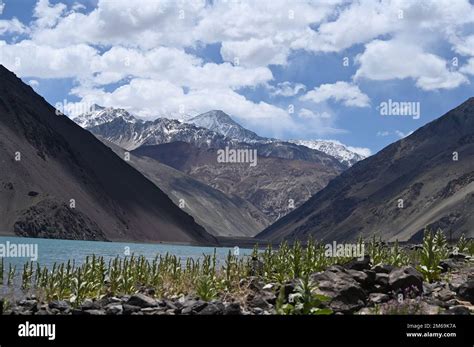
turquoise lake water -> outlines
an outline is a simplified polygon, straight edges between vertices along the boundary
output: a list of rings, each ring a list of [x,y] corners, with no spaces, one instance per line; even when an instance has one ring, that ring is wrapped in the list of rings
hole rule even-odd
[[[0,237],[0,246],[9,244],[20,245],[37,245],[37,260],[41,266],[45,266],[49,267],[56,263],[66,262],[69,260],[75,260],[76,264],[82,263],[88,255],[103,256],[106,261],[117,256],[126,257],[126,251],[137,256],[142,255],[151,260],[157,255],[173,254],[183,259],[191,257],[196,259],[201,257],[205,254],[213,254],[215,249],[217,259],[222,260],[226,257],[229,251],[234,252],[234,248],[226,247],[218,247],[220,248],[162,244],[150,244],[115,242],[83,241],[73,240],[65,240],[11,237]],[[8,268],[8,264],[16,265],[20,270],[24,263],[32,260],[31,258],[12,256],[4,258],[5,268]],[[240,248],[238,251],[239,256],[243,256],[250,255],[253,250]]]

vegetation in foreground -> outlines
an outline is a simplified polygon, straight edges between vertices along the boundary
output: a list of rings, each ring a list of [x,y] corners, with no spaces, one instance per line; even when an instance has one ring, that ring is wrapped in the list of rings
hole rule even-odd
[[[172,254],[158,255],[153,261],[140,256],[118,257],[107,262],[101,257],[92,256],[87,258],[83,264],[77,266],[74,261],[58,264],[49,269],[37,263],[26,263],[21,271],[12,267],[4,268],[3,259],[0,259],[0,283],[7,288],[13,288],[14,279],[21,280],[21,289],[26,293],[34,293],[34,297],[47,302],[65,300],[74,308],[78,308],[88,299],[98,300],[105,297],[129,296],[138,293],[143,293],[156,298],[178,298],[186,296],[194,296],[200,300],[207,302],[219,300],[224,301],[239,301],[249,295],[252,283],[258,282],[268,284],[275,294],[274,313],[281,314],[329,314],[333,312],[327,304],[333,297],[324,294],[324,288],[318,288],[319,281],[312,276],[336,265],[343,265],[354,260],[343,257],[327,257],[323,244],[310,240],[306,245],[296,242],[291,245],[284,243],[276,249],[269,247],[260,252],[256,247],[250,257],[235,256],[230,250],[223,264],[218,264],[216,255],[205,255],[200,259],[187,258],[184,262]],[[374,236],[367,244],[366,253],[371,268],[381,266],[396,268],[412,265],[423,277],[424,282],[433,283],[441,280],[446,273],[440,264],[451,255],[465,254],[470,258],[474,252],[474,241],[461,237],[455,245],[449,245],[442,231],[438,230],[435,234],[426,230],[422,245],[417,247],[401,247],[397,242],[391,245],[386,244]],[[390,302],[380,305],[376,303],[368,313],[412,313],[417,310],[416,302],[406,301],[402,304],[390,306]],[[293,283],[290,293],[284,289],[288,283]],[[347,271],[336,267],[334,273]],[[9,303],[5,300],[4,310]]]

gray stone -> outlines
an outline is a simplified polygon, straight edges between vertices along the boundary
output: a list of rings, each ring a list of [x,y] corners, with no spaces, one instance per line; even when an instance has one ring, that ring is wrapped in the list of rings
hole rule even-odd
[[[127,303],[129,305],[138,306],[142,308],[150,307],[154,307],[158,306],[158,302],[154,299],[150,297],[140,293],[132,295],[128,300]]]
[[[123,308],[122,304],[109,304],[106,308],[106,313],[109,315],[121,315],[123,312]]]
[[[389,275],[389,285],[394,292],[411,290],[413,294],[418,293],[416,294],[421,294],[423,290],[423,276],[414,268],[410,266],[405,266],[398,269],[394,269]]]
[[[458,290],[458,295],[461,299],[466,300],[473,304],[474,304],[474,279],[471,279],[461,285]]]
[[[386,302],[390,300],[390,299],[389,295],[382,293],[373,293],[369,294],[369,302],[373,304],[378,304]]]
[[[56,309],[60,311],[64,311],[70,309],[70,306],[66,301],[62,300],[54,300],[49,303],[49,308],[52,309]]]

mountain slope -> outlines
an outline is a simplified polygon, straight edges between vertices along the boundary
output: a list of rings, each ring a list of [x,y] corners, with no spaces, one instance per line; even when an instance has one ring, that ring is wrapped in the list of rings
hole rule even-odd
[[[174,205],[166,195],[140,173],[128,165],[92,135],[63,115],[56,115],[55,109],[7,69],[0,65],[0,162],[3,168],[0,172],[0,233],[8,235],[16,234],[24,236],[58,238],[180,242],[198,244],[215,244],[216,240],[195,222],[193,218]]]
[[[234,194],[250,202],[273,221],[284,215],[301,204],[313,194],[322,188],[342,170],[337,166],[328,165],[323,159],[319,162],[258,156],[257,165],[252,167],[247,163],[217,163],[217,150],[212,148],[200,148],[184,142],[174,142],[166,144],[151,146],[141,146],[131,153],[143,157],[149,157],[183,172],[202,182],[227,194]],[[336,159],[330,159],[337,163]],[[326,160],[326,155],[322,155]]]
[[[267,217],[250,203],[235,195],[227,195],[169,166],[164,165],[153,159],[131,155],[129,163],[164,191],[173,201],[176,205],[180,206],[210,233],[216,236],[247,237],[253,236],[270,224]],[[125,158],[125,150],[110,142],[102,140],[108,146],[121,158]]]
[[[390,145],[375,155],[357,163],[329,183],[327,187],[316,194],[300,207],[263,231],[257,237],[271,240],[292,239],[305,239],[310,235],[318,239],[328,240],[353,240],[360,234],[367,236],[373,233],[381,233],[386,240],[406,240],[419,238],[426,226],[452,231],[454,237],[464,233],[472,237],[474,230],[474,133],[474,97],[436,120],[424,126],[409,136]],[[453,160],[453,151],[460,155],[458,161]],[[403,208],[399,203],[403,201]]]

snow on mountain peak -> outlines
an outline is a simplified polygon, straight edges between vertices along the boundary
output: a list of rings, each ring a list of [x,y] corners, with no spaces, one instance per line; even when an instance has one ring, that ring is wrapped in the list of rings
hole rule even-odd
[[[141,121],[124,109],[120,108],[105,107],[94,104],[89,111],[72,119],[79,125],[84,128],[88,128],[106,123],[112,121],[117,118],[121,118],[127,122],[132,123],[140,122]]]
[[[336,140],[288,140],[290,142],[323,152],[337,159],[341,162],[349,166],[351,166],[357,162],[366,158],[371,155],[370,150],[362,148],[347,146]]]
[[[263,139],[255,133],[243,127],[232,119],[231,117],[221,110],[214,110],[198,115],[185,121],[188,123],[211,130],[229,138],[242,142],[252,143]]]

